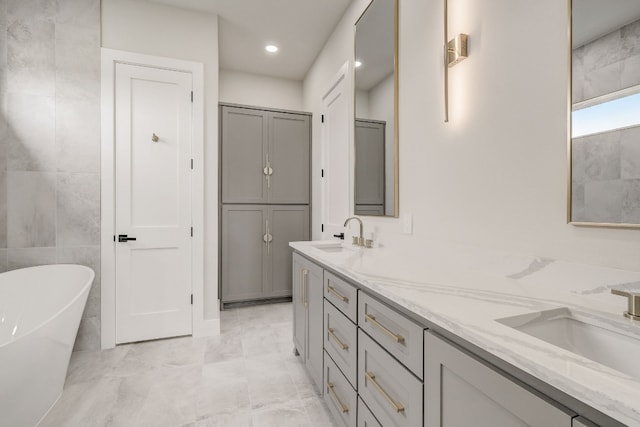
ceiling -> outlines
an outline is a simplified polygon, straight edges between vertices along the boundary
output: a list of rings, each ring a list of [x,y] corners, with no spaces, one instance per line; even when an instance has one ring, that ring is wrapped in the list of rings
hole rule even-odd
[[[577,48],[597,39],[602,36],[640,19],[640,1],[636,0],[573,0],[572,11],[572,40],[573,48]]]
[[[146,0],[186,9],[216,13],[219,17],[219,54],[220,68],[247,72],[270,76],[302,80],[352,0]],[[275,54],[269,54],[263,48],[268,44],[276,44],[280,50]]]

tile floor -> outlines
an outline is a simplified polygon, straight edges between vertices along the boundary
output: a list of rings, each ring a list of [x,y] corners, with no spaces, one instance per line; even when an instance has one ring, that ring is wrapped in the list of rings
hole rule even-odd
[[[326,406],[315,390],[299,358],[292,354],[292,303],[281,303],[228,310],[221,313],[221,336],[196,339],[188,337],[125,345],[101,352],[75,352],[72,357],[64,392],[58,403],[41,423],[40,427],[100,427],[104,426],[147,427],[211,427],[226,426],[239,427],[288,426],[323,427],[334,426]]]

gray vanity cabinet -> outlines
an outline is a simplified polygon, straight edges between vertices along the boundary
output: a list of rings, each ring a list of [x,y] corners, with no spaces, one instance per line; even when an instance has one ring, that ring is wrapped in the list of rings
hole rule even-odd
[[[385,191],[385,122],[356,119],[355,124],[355,147],[356,153],[355,176],[355,214],[384,215]]]
[[[518,427],[522,426],[543,427],[572,427],[572,415],[544,398],[526,389],[430,332],[425,332],[425,427],[457,427],[464,426],[487,427]]]
[[[222,210],[222,221],[224,225],[222,229],[221,274],[222,302],[225,303],[292,296],[291,270],[292,250],[287,244],[291,241],[309,240],[309,213],[308,206],[302,205],[223,205]]]
[[[293,279],[293,294],[294,330],[293,338],[295,348],[302,358],[311,377],[319,390],[323,391],[323,268],[294,252],[292,269]]]
[[[222,203],[256,203],[309,204],[309,181],[311,132],[309,115],[239,107],[221,106],[221,169]]]

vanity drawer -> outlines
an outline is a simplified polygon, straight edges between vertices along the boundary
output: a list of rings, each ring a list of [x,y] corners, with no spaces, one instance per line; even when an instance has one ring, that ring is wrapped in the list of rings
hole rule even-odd
[[[356,425],[357,399],[357,394],[339,369],[328,354],[325,351],[324,358],[325,379],[324,390],[324,399],[337,425],[343,427],[351,427]]]
[[[353,323],[331,304],[326,299],[324,302],[324,348],[354,388],[357,388],[357,326]]]
[[[324,292],[325,298],[331,302],[335,306],[352,321],[355,323],[357,322],[357,288],[329,272],[325,271],[324,274]]]
[[[360,291],[359,299],[358,320],[358,326],[373,338],[422,380],[423,378],[423,352],[424,328],[420,325]]]
[[[366,405],[362,400],[363,399],[358,398],[358,414],[357,427],[382,427],[382,425],[376,420],[374,416]]]
[[[359,330],[358,381],[358,390],[361,397],[379,422],[386,427],[417,427],[422,426],[423,416],[423,386],[421,382],[379,345],[363,332]]]

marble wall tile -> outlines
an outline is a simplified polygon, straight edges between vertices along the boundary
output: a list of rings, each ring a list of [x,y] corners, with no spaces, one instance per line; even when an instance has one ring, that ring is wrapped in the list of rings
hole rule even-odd
[[[11,93],[7,97],[6,117],[7,121],[6,139],[7,143],[7,170],[12,171],[55,171],[55,109],[54,98],[48,97]]]
[[[625,56],[640,55],[640,20],[639,20],[627,25],[620,30],[620,34],[622,39],[622,48],[625,53]]]
[[[7,248],[7,172],[0,170],[0,248]]]
[[[621,169],[620,154],[621,150],[620,143],[622,135],[618,130],[613,132],[607,132],[583,137],[585,143],[584,150],[584,175],[585,181],[599,181],[620,179],[621,175]]]
[[[8,172],[7,187],[7,201],[8,211],[7,220],[8,228],[7,237],[8,247],[13,248],[44,247],[56,247],[56,205],[55,174],[36,172]]]
[[[99,105],[92,101],[56,98],[56,141],[57,167],[59,172],[76,172],[100,174],[100,116]]]
[[[580,102],[584,100],[584,62],[583,58],[584,54],[584,49],[579,48],[573,51],[572,60],[572,71],[573,75],[572,82],[572,102],[575,103]]]
[[[25,93],[53,97],[55,93],[55,27],[53,23],[29,19],[21,20],[19,19],[9,24],[7,31],[7,88],[11,92]]]
[[[56,97],[61,98],[81,99],[88,103],[94,103],[94,109],[99,108],[100,86],[100,27],[80,27],[63,24],[56,24]]]
[[[80,28],[100,29],[100,0],[57,0],[56,21],[59,24],[65,24]]]
[[[100,244],[100,176],[96,174],[64,174],[60,173],[57,177],[57,204],[56,208],[57,230],[57,241],[59,247],[88,246],[96,246]]]
[[[640,179],[640,125],[632,128],[628,128],[621,131],[621,179]]]
[[[48,265],[56,263],[56,249],[53,247],[38,247],[36,248],[12,248],[8,249],[8,256],[7,269],[11,270],[41,265]]]
[[[585,75],[583,85],[583,93],[584,99],[589,99],[604,95],[621,89],[621,84],[622,62],[614,62],[614,63],[605,65],[605,66],[591,70],[585,70]]]
[[[635,86],[640,84],[640,55],[636,55],[625,59],[621,63],[621,69],[620,82],[621,88],[625,88]]]
[[[584,215],[586,221],[595,222],[604,222],[617,223],[621,221],[622,213],[622,206],[623,188],[621,180],[614,180],[610,181],[598,181],[588,182],[584,184],[584,198],[585,202]]]
[[[0,249],[0,273],[3,272],[8,271],[8,250],[6,249]]]
[[[622,183],[623,188],[622,201],[622,215],[621,222],[626,223],[640,224],[640,179],[634,179],[630,180],[623,180]]]
[[[625,57],[625,52],[620,42],[622,31],[619,29],[605,35],[594,41],[583,46],[584,52],[584,64],[586,72],[601,68],[620,61]]]
[[[82,317],[74,345],[73,351],[96,350],[100,349],[101,345],[100,338],[101,321],[100,317]]]
[[[586,137],[581,137],[577,138],[573,138],[571,142],[571,160],[572,164],[571,173],[571,178],[573,182],[583,183],[586,179],[586,157],[587,145],[589,141]]]
[[[54,23],[56,8],[56,0],[5,0],[6,6],[7,19],[10,23],[19,20],[29,19]]]

